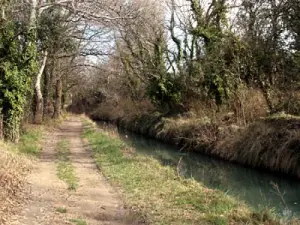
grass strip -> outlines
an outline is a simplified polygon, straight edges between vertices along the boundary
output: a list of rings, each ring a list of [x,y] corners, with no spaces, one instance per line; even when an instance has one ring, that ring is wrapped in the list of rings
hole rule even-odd
[[[78,178],[76,177],[74,167],[70,161],[69,158],[70,151],[69,150],[69,143],[67,140],[63,139],[62,140],[58,142],[56,148],[58,161],[57,164],[57,177],[67,183],[69,191],[70,190],[75,190],[78,186]]]
[[[121,187],[124,191],[124,195],[126,202],[130,208],[145,217],[150,224],[214,224],[218,225],[235,224],[278,224],[268,212],[254,212],[242,202],[240,202],[220,191],[209,189],[202,184],[192,179],[188,179],[178,176],[173,168],[161,165],[159,161],[149,156],[140,155],[128,150],[126,144],[116,137],[112,137],[103,131],[97,131],[91,122],[86,120],[85,123],[84,136],[89,142],[92,148],[96,162],[103,172],[105,176],[109,178],[112,183]]]
[[[41,152],[42,148],[41,144],[42,136],[43,131],[41,126],[37,126],[31,125],[33,126],[27,126],[24,130],[20,138],[19,142],[16,147],[17,147],[17,151],[30,155],[36,156]]]

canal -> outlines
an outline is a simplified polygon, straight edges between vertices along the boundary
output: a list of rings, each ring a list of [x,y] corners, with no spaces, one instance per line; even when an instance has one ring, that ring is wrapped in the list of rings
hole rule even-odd
[[[156,140],[121,129],[106,123],[102,122],[97,124],[103,129],[117,132],[120,137],[130,146],[136,149],[137,154],[141,154],[151,156],[158,160],[164,165],[174,167],[178,174],[187,178],[192,178],[210,188],[220,190],[243,201],[248,205],[255,209],[261,210],[267,208],[272,210],[282,218],[288,219],[292,217],[300,217],[300,181],[294,180],[284,175],[275,175],[275,174],[241,166],[241,165],[234,164],[198,153],[188,152],[181,152],[179,148],[166,144]]]

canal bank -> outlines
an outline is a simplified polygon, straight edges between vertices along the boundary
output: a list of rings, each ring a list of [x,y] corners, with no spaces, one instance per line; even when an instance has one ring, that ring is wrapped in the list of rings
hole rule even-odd
[[[248,206],[241,200],[234,198],[227,192],[210,188],[205,184],[187,176],[192,171],[186,171],[185,167],[179,168],[184,164],[188,162],[184,159],[180,160],[163,152],[158,153],[156,156],[143,154],[141,148],[135,148],[124,140],[133,140],[128,133],[123,135],[123,141],[118,135],[105,132],[103,129],[97,130],[90,122],[86,122],[85,131],[85,135],[94,151],[94,156],[97,163],[103,173],[109,180],[123,190],[126,201],[131,209],[143,216],[151,224],[298,224],[298,220],[285,220],[285,218],[275,219],[275,213],[271,211],[255,209]],[[213,174],[207,174],[209,177]]]
[[[100,128],[116,134],[129,146],[135,150],[137,154],[152,157],[159,161],[162,166],[169,166],[173,168],[177,174],[185,178],[194,180],[203,184],[209,188],[219,190],[227,194],[244,202],[256,210],[272,209],[278,216],[288,219],[294,217],[300,217],[300,182],[294,179],[284,176],[243,166],[238,164],[233,164],[217,158],[198,153],[181,151],[178,147],[164,143],[155,139],[140,135],[121,128],[109,123],[101,121],[97,123]]]
[[[232,123],[214,123],[206,118],[190,118],[178,116],[174,117],[165,117],[160,114],[146,114],[134,117],[126,117],[110,119],[103,117],[97,114],[88,115],[94,120],[108,120],[127,130],[150,137],[157,139],[166,143],[178,146],[181,150],[197,152],[223,159],[227,161],[236,163],[251,167],[286,175],[299,179],[300,175],[300,118],[284,114],[260,119],[243,127],[237,126]]]

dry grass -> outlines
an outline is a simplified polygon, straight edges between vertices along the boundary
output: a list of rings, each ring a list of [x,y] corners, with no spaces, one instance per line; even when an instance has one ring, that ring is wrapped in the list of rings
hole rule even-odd
[[[250,122],[252,122],[258,118],[266,116],[268,113],[268,108],[264,96],[260,90],[243,87],[240,87],[235,94],[231,96],[230,101],[222,106],[217,107],[213,100],[202,99],[189,99],[184,105],[188,112],[182,114],[183,119],[187,121],[198,120],[204,120],[209,121],[213,124],[223,125],[236,124],[243,126]],[[146,115],[152,115],[158,112],[154,105],[147,99],[135,101],[125,97],[119,96],[115,98],[101,102],[97,106],[93,105],[85,109],[85,113],[97,120],[120,121],[118,120],[131,121],[136,120]]]
[[[17,153],[13,151],[7,151],[14,147],[0,141],[0,204],[0,224],[5,224],[7,220],[18,208],[22,201],[23,197],[23,192],[22,192],[25,182],[26,184],[25,176],[27,173],[30,165],[30,161],[23,155]]]
[[[26,177],[31,167],[32,156],[38,155],[41,149],[42,129],[44,129],[40,126],[32,125],[24,125],[19,144],[6,143],[0,140],[0,210],[0,224],[6,224],[11,215],[18,211],[23,202],[26,197],[25,188],[26,181]]]
[[[66,119],[69,114],[70,113],[63,113],[59,118],[55,119],[52,118],[52,116],[46,116],[43,121],[43,127],[48,129],[50,130],[56,128]]]
[[[217,139],[218,127],[214,122],[213,124],[208,117],[201,118],[184,118],[181,117],[177,118],[163,118],[162,121],[163,126],[160,126],[156,133],[155,137],[162,140],[170,140],[167,142],[172,142],[173,139],[174,144],[181,146],[185,146],[185,150],[194,149],[192,150],[198,149],[202,149],[212,145]]]
[[[268,107],[265,99],[263,93],[259,90],[250,88],[240,87],[235,96],[231,101],[229,104],[232,111],[234,112],[236,120],[237,123],[240,124],[244,125],[250,122],[252,122],[258,118],[267,116],[268,112]]]
[[[201,118],[208,117],[212,121],[219,124],[224,122],[231,123],[236,123],[240,125],[244,125],[257,119],[257,118],[264,117],[268,114],[268,107],[266,101],[262,92],[258,89],[248,88],[241,86],[233,96],[233,93],[228,103],[223,105],[218,108],[213,101],[209,100],[189,99],[187,105],[189,109],[189,113],[192,118]]]
[[[266,168],[273,171],[283,172],[295,176],[300,177],[300,119],[296,117],[284,116],[276,116],[258,121],[250,125],[238,134],[219,142],[213,152],[226,159],[255,167]]]
[[[121,118],[125,118],[130,119],[135,118],[140,115],[155,111],[155,109],[151,102],[148,100],[144,100],[139,102],[135,102],[130,99],[126,98],[121,98],[116,102],[105,102],[101,103],[98,107],[90,112],[86,113],[96,119],[105,120],[115,121]]]

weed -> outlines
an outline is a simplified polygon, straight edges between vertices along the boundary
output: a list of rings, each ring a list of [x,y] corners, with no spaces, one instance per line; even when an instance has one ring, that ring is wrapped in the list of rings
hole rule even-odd
[[[67,209],[63,207],[58,207],[58,209],[57,207],[55,211],[61,213],[67,213]]]
[[[57,166],[57,176],[62,180],[67,183],[69,191],[70,190],[75,190],[78,186],[78,179],[75,174],[74,166],[72,164],[69,159],[69,142],[64,139],[59,142],[58,143],[56,148],[58,161]]]
[[[70,219],[69,221],[77,225],[87,225],[87,222],[85,220],[81,219]]]

